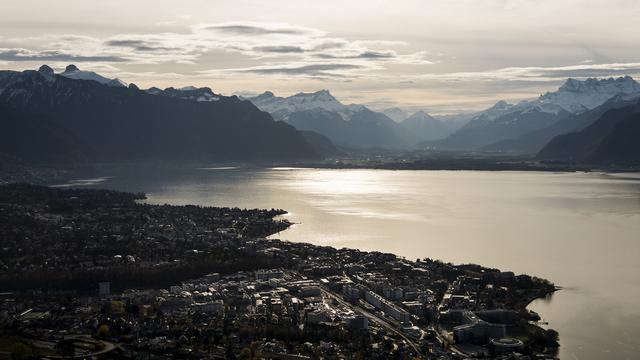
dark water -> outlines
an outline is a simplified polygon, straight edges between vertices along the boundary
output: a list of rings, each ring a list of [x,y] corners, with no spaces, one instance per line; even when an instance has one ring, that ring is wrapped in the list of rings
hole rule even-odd
[[[150,203],[192,204],[287,209],[290,219],[298,224],[277,236],[283,239],[326,245],[392,252],[412,259],[430,257],[456,263],[470,262],[544,277],[565,288],[550,299],[536,301],[531,306],[561,335],[561,359],[637,359],[640,355],[640,241],[640,174],[617,175],[570,173],[349,170],[208,168],[167,171],[143,169],[109,172],[110,179],[87,185],[146,192]]]

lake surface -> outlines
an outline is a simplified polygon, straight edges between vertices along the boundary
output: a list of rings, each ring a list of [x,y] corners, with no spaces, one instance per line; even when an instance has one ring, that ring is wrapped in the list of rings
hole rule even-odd
[[[333,170],[299,169],[248,169],[224,167],[181,170],[135,169],[109,171],[104,179],[88,181],[85,185],[148,193],[149,203],[192,204],[286,209],[295,226],[277,235],[281,239],[324,245],[390,252],[412,259],[429,257],[455,263],[473,263],[546,278],[565,288],[548,299],[536,301],[530,306],[560,333],[561,359],[637,359],[640,353],[640,200],[640,174],[624,174],[446,171]]]

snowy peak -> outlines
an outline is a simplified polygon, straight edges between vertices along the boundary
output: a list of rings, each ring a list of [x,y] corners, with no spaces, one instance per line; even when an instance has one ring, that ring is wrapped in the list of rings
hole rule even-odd
[[[329,102],[334,103],[339,103],[337,99],[327,90],[322,90],[312,93],[307,93],[301,92],[296,94],[289,98],[294,102],[303,103],[311,103],[315,102],[324,103]]]
[[[491,107],[479,113],[472,118],[471,122],[475,121],[479,121],[483,122],[488,121],[493,121],[501,116],[514,111],[514,105],[503,100],[500,100],[495,104]]]
[[[128,87],[128,85],[123,81],[117,78],[111,80],[106,83],[107,86],[116,87]]]
[[[537,101],[542,104],[554,104],[559,106],[570,112],[577,113],[594,108],[601,105],[610,99],[618,95],[640,94],[640,84],[628,75],[623,77],[601,79],[593,78],[589,78],[585,80],[569,79],[555,92],[549,92],[541,96]]]
[[[627,75],[623,77],[603,79],[589,78],[585,80],[569,79],[556,91],[547,93],[534,100],[523,100],[514,105],[504,101],[499,101],[488,109],[477,114],[472,120],[471,125],[475,125],[488,122],[492,122],[508,114],[515,116],[519,114],[546,113],[557,116],[565,116],[567,112],[577,114],[597,107],[617,96],[627,97],[640,94],[640,84]]]
[[[534,100],[524,100],[514,105],[501,100],[490,108],[477,114],[473,120],[482,122],[493,121],[509,113],[526,113],[539,112],[557,115],[562,115],[566,112],[577,114],[597,107],[618,96],[626,97],[640,95],[640,84],[629,76],[603,79],[591,78],[584,80],[579,80],[571,78],[567,79],[563,85],[559,87],[557,91],[547,93]]]
[[[88,71],[82,71],[75,65],[71,64],[66,67],[64,72],[60,74],[60,75],[70,79],[79,80],[90,80],[95,81],[104,85],[115,87],[127,87],[127,84],[121,80],[117,79],[110,79],[100,75],[94,72]]]
[[[578,92],[583,93],[587,92],[600,91],[600,92],[607,91],[617,93],[625,93],[640,92],[640,86],[631,76],[623,76],[625,77],[603,79],[589,78],[583,81],[571,78],[567,79],[565,83],[557,91]]]
[[[287,114],[299,111],[311,110],[318,108],[329,111],[336,111],[340,112],[349,111],[356,111],[362,107],[356,106],[348,106],[343,104],[339,101],[327,90],[322,90],[312,93],[307,93],[301,92],[288,97],[277,97],[271,92],[266,92],[260,95],[247,99],[263,111],[271,113]]]

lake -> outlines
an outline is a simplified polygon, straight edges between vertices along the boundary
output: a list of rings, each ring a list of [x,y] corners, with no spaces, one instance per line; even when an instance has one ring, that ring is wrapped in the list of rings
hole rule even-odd
[[[108,170],[103,178],[75,184],[147,193],[149,203],[191,204],[285,209],[295,225],[276,236],[282,239],[324,245],[390,252],[412,259],[427,257],[455,263],[472,263],[543,277],[564,288],[549,299],[537,300],[530,307],[560,333],[560,358],[565,359],[637,358],[640,351],[640,219],[640,174],[443,171],[346,170],[273,168],[269,169],[228,167],[170,170],[131,167],[125,170]]]

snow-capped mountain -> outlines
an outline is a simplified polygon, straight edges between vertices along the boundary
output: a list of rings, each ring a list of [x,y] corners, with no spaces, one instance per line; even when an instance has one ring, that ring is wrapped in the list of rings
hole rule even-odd
[[[515,105],[502,100],[501,100],[488,109],[481,111],[472,116],[470,121],[466,125],[466,127],[482,126],[482,125],[490,123],[494,121],[502,116],[514,111]]]
[[[335,144],[350,148],[381,148],[392,149],[409,148],[421,139],[382,113],[372,111],[364,106],[355,104],[345,105],[332,96],[328,90],[322,90],[311,93],[300,93],[287,97],[279,97],[268,91],[255,97],[246,98],[263,111],[269,112],[274,119],[286,122],[299,130],[316,132],[327,137]]]
[[[483,150],[491,151],[533,154],[537,153],[555,137],[564,134],[578,132],[591,125],[601,117],[608,111],[622,108],[631,105],[636,104],[640,98],[640,93],[636,94],[619,94],[606,101],[605,103],[593,109],[576,114],[572,114],[563,118],[549,126],[535,131],[530,132],[516,138],[503,140],[483,148]]]
[[[547,93],[534,100],[523,100],[516,104],[511,104],[504,101],[500,101],[490,108],[478,113],[463,127],[447,138],[432,144],[425,144],[439,149],[468,150],[481,148],[492,149],[520,149],[515,139],[524,138],[527,133],[540,131],[541,136],[535,136],[536,140],[527,140],[528,145],[523,149],[527,151],[542,146],[540,142],[551,136],[558,135],[557,129],[566,129],[566,126],[561,126],[556,129],[553,125],[570,117],[585,113],[599,107],[613,99],[619,99],[620,103],[640,95],[640,84],[627,75],[623,77],[602,79],[591,78],[584,80],[569,79],[556,91]],[[571,119],[566,121],[568,125],[572,123]],[[549,126],[549,130],[541,131]]]
[[[619,96],[631,98],[640,95],[640,84],[627,75],[623,77],[602,79],[590,78],[582,81],[570,78],[554,92],[548,92],[533,100],[523,100],[514,105],[504,101],[499,101],[491,107],[476,114],[470,122],[471,126],[493,121],[509,113],[532,111],[558,114],[564,111],[576,114],[596,108],[614,97]]]
[[[115,87],[127,87],[128,85],[120,79],[110,79],[100,75],[94,72],[88,71],[81,71],[77,66],[73,65],[69,65],[64,69],[66,70],[59,75],[72,79],[77,80],[91,80],[95,81],[104,85]]]
[[[468,123],[444,139],[429,143],[422,144],[421,146],[435,148],[441,150],[475,150],[503,140],[516,138],[526,133],[552,125],[563,118],[571,114],[556,104],[542,104],[536,101],[524,101],[514,105],[504,101],[500,101],[492,107],[475,115]]]
[[[619,94],[640,94],[640,84],[628,75],[623,77],[602,79],[590,78],[583,81],[570,78],[555,92],[549,92],[539,97],[536,102],[540,104],[555,104],[573,113],[577,113],[592,109],[605,103],[606,101]]]
[[[359,105],[345,105],[340,102],[327,90],[322,90],[312,93],[300,93],[287,97],[279,97],[268,91],[255,97],[246,98],[260,109],[269,113],[277,119],[282,120],[286,119],[289,114],[300,111],[319,109],[330,111],[337,112],[347,120],[351,112],[363,110],[365,106]]]
[[[636,100],[622,106],[610,102],[602,106],[609,109],[601,111],[597,108],[592,110],[601,113],[589,125],[577,131],[566,132],[551,139],[537,155],[539,159],[576,162],[637,165],[640,161],[640,103]]]

